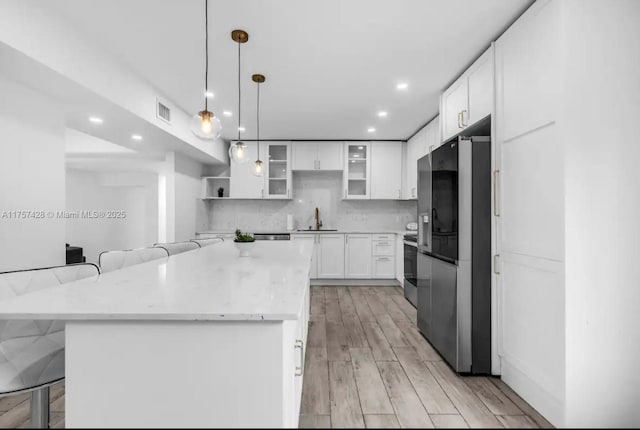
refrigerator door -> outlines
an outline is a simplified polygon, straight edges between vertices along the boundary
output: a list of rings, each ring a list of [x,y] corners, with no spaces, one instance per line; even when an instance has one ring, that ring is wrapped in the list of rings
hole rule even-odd
[[[458,360],[457,287],[457,268],[455,264],[448,263],[436,258],[430,258],[432,271],[431,292],[431,310],[430,335],[428,338],[431,343],[451,366],[457,371],[462,370],[457,368]]]
[[[452,261],[458,260],[458,139],[447,142],[432,152],[431,227],[432,232],[431,243],[431,253]]]
[[[431,336],[431,311],[432,313],[431,296],[432,259],[433,258],[419,251],[417,257],[418,261],[417,284],[417,324],[420,331],[428,340]]]
[[[431,251],[431,209],[432,205],[431,198],[432,189],[431,178],[431,153],[418,160],[418,247],[426,251]]]

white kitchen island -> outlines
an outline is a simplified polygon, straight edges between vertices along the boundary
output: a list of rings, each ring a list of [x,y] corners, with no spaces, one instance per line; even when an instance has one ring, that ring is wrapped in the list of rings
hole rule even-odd
[[[0,319],[53,319],[66,321],[66,426],[74,427],[297,427],[301,395],[309,306],[309,273],[312,248],[306,242],[255,242],[250,257],[240,258],[232,242],[227,242],[180,254],[0,302]]]

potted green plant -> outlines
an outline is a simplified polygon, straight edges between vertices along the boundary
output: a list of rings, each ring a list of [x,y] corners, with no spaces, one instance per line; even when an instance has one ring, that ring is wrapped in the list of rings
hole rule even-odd
[[[251,244],[256,240],[251,234],[242,233],[240,229],[236,229],[234,242],[236,247],[240,252],[240,257],[249,257],[249,249],[251,248]]]

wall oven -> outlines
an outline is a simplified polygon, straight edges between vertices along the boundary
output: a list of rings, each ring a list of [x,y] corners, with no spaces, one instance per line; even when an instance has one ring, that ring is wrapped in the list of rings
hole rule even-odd
[[[417,256],[418,252],[417,245],[417,238],[415,234],[404,236],[404,294],[406,299],[416,307],[417,307]]]

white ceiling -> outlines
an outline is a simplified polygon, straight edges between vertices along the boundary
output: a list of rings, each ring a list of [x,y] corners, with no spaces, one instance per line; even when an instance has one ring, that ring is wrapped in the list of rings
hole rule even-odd
[[[405,139],[437,113],[439,93],[469,64],[530,4],[531,0],[235,0],[209,0],[210,65],[209,88],[216,94],[210,105],[223,122],[223,138],[237,138],[237,44],[230,39],[230,32],[237,28],[247,30],[251,40],[242,46],[243,88],[242,123],[247,128],[243,138],[255,139],[256,91],[250,74],[263,73],[268,78],[261,88],[261,139]],[[55,0],[48,3],[74,26],[119,57],[168,98],[186,111],[195,113],[203,107],[204,69],[204,0]],[[394,87],[401,81],[409,83],[408,90],[401,92]],[[232,110],[233,118],[222,117],[222,110]],[[389,111],[385,119],[376,115],[379,110]],[[367,127],[376,127],[376,133],[367,133]]]

